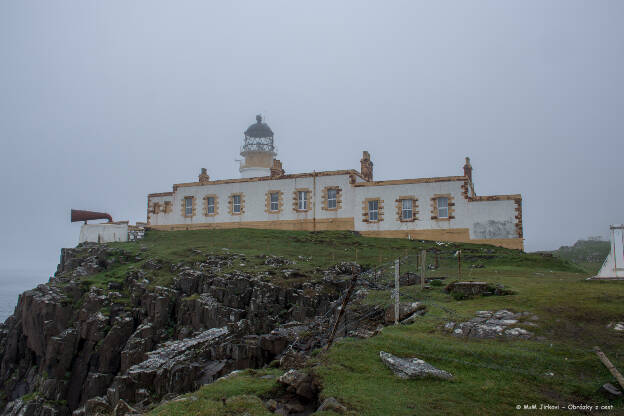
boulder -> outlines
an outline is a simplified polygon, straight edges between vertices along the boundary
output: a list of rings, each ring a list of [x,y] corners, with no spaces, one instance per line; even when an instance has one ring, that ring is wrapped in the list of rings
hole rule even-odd
[[[113,416],[137,415],[140,413],[135,409],[128,405],[124,400],[120,400],[117,404],[113,410]]]
[[[288,392],[294,393],[298,396],[310,401],[316,399],[321,386],[317,379],[311,375],[298,370],[292,369],[282,375],[278,380],[282,384],[286,386]]]
[[[409,286],[417,284],[420,284],[420,275],[415,273],[407,272],[400,276],[399,281],[401,287],[405,286]]]
[[[446,292],[453,295],[457,299],[463,299],[481,295],[485,296],[489,295],[504,296],[513,294],[513,292],[504,288],[502,285],[493,285],[486,282],[464,281],[457,281],[451,283],[444,288]]]
[[[179,290],[187,296],[197,292],[199,286],[199,282],[202,275],[201,273],[196,271],[190,270],[183,270],[174,280],[174,287]]]
[[[295,369],[291,369],[279,377],[278,381],[282,384],[289,386],[296,386],[304,380],[308,375],[303,372]]]
[[[504,332],[506,336],[514,338],[527,339],[528,339],[533,336],[533,333],[524,329],[520,328],[509,328],[511,329],[506,329]]]
[[[417,311],[411,315],[407,318],[401,321],[400,323],[405,325],[413,323],[421,316],[423,316],[426,312],[426,310],[424,309],[420,309],[422,310]]]
[[[611,322],[607,327],[619,332],[624,332],[624,322]]]
[[[399,321],[402,321],[409,317],[418,311],[425,310],[426,306],[420,302],[401,302],[399,305]],[[386,308],[385,315],[385,321],[388,325],[395,322],[395,305],[391,305]]]
[[[613,384],[609,383],[605,383],[600,387],[599,392],[611,399],[616,399],[622,397],[622,392],[616,387]]]
[[[528,312],[515,313],[504,309],[495,312],[487,311],[477,311],[475,317],[466,322],[460,323],[448,322],[444,325],[444,329],[456,336],[479,338],[494,338],[504,336],[508,338],[528,339],[534,337],[533,333],[522,328],[510,328],[511,325],[515,325],[519,323],[525,325],[538,326],[532,322],[527,322],[526,319],[531,319],[535,316]]]
[[[518,315],[508,310],[504,309],[503,309],[494,313],[493,317],[496,319],[513,319],[517,317]]]
[[[271,399],[266,402],[265,401],[265,406],[269,411],[274,412],[277,410],[278,406],[277,400]]]
[[[348,336],[358,338],[366,339],[375,336],[380,333],[383,329],[383,325],[379,325],[377,328],[373,329],[360,328],[353,330],[349,331]]]
[[[395,375],[401,378],[408,379],[430,377],[438,378],[448,380],[452,378],[452,374],[436,368],[422,360],[417,358],[406,359],[397,357],[384,351],[380,351],[380,357],[383,363],[392,370]]]
[[[335,398],[331,397],[330,397],[326,399],[322,403],[317,410],[317,412],[328,411],[332,411],[336,413],[342,414],[346,412],[347,408],[338,402]]]
[[[303,353],[299,353],[291,350],[289,350],[281,357],[280,362],[280,368],[289,369],[300,369],[305,367],[306,362],[307,358]]]
[[[476,324],[470,331],[467,335],[477,338],[493,338],[499,336],[503,334],[504,326],[497,325],[481,324]]]
[[[108,415],[112,412],[112,408],[106,399],[102,397],[95,397],[86,401],[85,407],[85,411],[87,415]]]

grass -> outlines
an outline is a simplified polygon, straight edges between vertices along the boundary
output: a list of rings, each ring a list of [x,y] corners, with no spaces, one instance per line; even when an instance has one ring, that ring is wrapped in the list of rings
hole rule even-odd
[[[184,395],[180,400],[168,403],[159,407],[149,414],[153,416],[181,416],[186,415],[205,416],[240,415],[246,412],[252,415],[273,415],[264,406],[260,398],[279,388],[277,378],[283,373],[279,370],[273,369],[264,369],[262,370],[246,370],[234,376],[219,380],[209,385],[204,386],[195,392]],[[268,375],[273,378],[261,378]]]
[[[152,284],[170,284],[173,277],[169,264],[202,262],[208,254],[236,253],[240,255],[222,274],[238,270],[254,274],[265,273],[277,284],[290,284],[322,277],[322,270],[341,261],[355,261],[372,268],[383,266],[383,278],[392,278],[391,260],[408,255],[401,270],[416,270],[415,257],[421,249],[438,250],[440,267],[427,276],[447,276],[445,283],[457,279],[456,251],[462,249],[462,280],[484,280],[512,290],[516,294],[456,300],[437,285],[423,292],[416,285],[401,288],[403,300],[420,300],[428,306],[428,313],[411,326],[385,327],[380,335],[366,340],[340,339],[328,353],[320,352],[314,355],[313,370],[323,379],[322,397],[332,396],[360,415],[469,414],[495,415],[515,413],[515,406],[532,403],[613,405],[622,413],[622,399],[610,403],[596,391],[604,382],[614,382],[590,348],[598,344],[617,367],[624,371],[623,336],[606,327],[609,322],[624,320],[624,286],[622,282],[585,281],[591,272],[567,260],[546,254],[527,253],[488,246],[362,237],[350,232],[306,232],[234,229],[167,232],[149,231],[141,242],[112,245],[140,259],[133,262],[116,264],[104,273],[84,278],[86,284],[104,287],[108,281],[122,281],[126,273],[150,259],[162,261],[162,269],[148,272]],[[261,403],[278,388],[275,379],[262,379],[261,374],[279,375],[279,370],[266,369],[257,372],[247,371],[206,386],[185,396],[183,401],[171,402],[155,409],[151,415],[189,415],[269,414]],[[459,340],[440,329],[445,322],[469,320],[479,310],[530,311],[539,316],[538,327],[526,327],[540,337],[530,340]],[[418,357],[455,375],[453,381],[397,379],[379,360],[380,349],[404,357]],[[298,277],[286,279],[259,255],[280,255],[296,263],[281,267],[298,271]],[[367,302],[390,304],[389,291],[370,291]],[[430,250],[428,264],[434,261]]]
[[[457,301],[437,288],[424,293],[413,287],[403,289],[404,295],[419,299],[429,305],[429,313],[410,326],[386,327],[379,336],[367,340],[345,339],[335,345],[328,355],[319,357],[319,370],[324,382],[324,395],[336,397],[363,415],[411,415],[420,413],[458,415],[478,413],[487,415],[512,414],[516,405],[528,403],[594,403],[622,408],[622,400],[610,403],[596,392],[598,386],[613,379],[590,349],[599,344],[618,368],[624,368],[624,354],[620,351],[624,337],[605,327],[607,323],[624,316],[624,288],[621,283],[587,282],[578,274],[555,272],[542,276],[530,271],[498,272],[494,270],[481,270],[476,274],[480,279],[504,284],[513,288],[517,295],[497,297],[482,297]],[[504,308],[517,311],[529,311],[539,315],[538,328],[526,327],[545,339],[525,341],[458,339],[440,330],[442,324],[450,320],[468,320],[478,310],[497,310]],[[402,380],[395,378],[378,357],[380,349],[404,357],[418,357],[455,375],[453,382],[433,380]]]
[[[447,243],[441,244],[431,241],[363,237],[355,233],[347,231],[336,231],[312,232],[246,229],[231,229],[227,230],[159,231],[152,230],[146,233],[146,237],[138,243],[116,243],[110,245],[124,250],[131,256],[141,256],[143,261],[151,258],[173,264],[180,263],[191,263],[204,260],[206,254],[217,254],[238,253],[245,256],[245,261],[234,262],[228,271],[239,270],[257,273],[272,270],[270,266],[264,265],[264,260],[257,257],[263,255],[280,255],[295,263],[286,268],[299,270],[302,274],[314,274],[317,268],[326,268],[334,264],[345,261],[356,261],[360,264],[373,267],[393,260],[398,257],[410,256],[415,257],[422,249],[437,250],[443,258],[452,256],[456,251],[461,249],[463,258],[467,264],[476,263],[493,266],[500,265],[549,269],[554,270],[580,272],[584,270],[565,260],[540,254],[520,253],[519,251],[489,246],[459,243]]]

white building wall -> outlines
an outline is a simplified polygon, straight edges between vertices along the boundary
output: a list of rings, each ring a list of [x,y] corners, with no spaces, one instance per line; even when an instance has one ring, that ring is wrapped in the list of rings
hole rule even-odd
[[[512,200],[499,200],[497,201],[474,201],[461,204],[465,207],[463,211],[470,229],[470,237],[474,239],[515,238],[519,237],[516,228],[516,203]]]
[[[150,197],[150,208],[156,201],[163,207],[165,201],[172,201],[172,212],[168,214],[161,213],[155,214],[150,211],[150,225],[185,224],[196,224],[230,222],[270,221],[277,220],[292,220],[340,218],[349,218],[353,216],[352,203],[354,196],[354,189],[349,182],[349,175],[335,175],[284,179],[238,182],[178,187],[172,196],[162,196]],[[341,188],[342,209],[335,211],[327,211],[322,209],[323,189],[329,186],[337,186]],[[310,210],[303,212],[298,212],[293,209],[294,192],[299,188],[308,189],[311,193]],[[276,213],[266,213],[266,194],[270,191],[281,191],[283,200],[282,212]],[[241,215],[231,215],[229,211],[229,199],[231,194],[243,193],[244,210]],[[205,195],[217,195],[217,215],[211,216],[204,216],[204,199]],[[182,211],[183,202],[186,197],[195,197],[195,215],[191,218],[183,216]]]
[[[469,229],[470,239],[519,238],[515,225],[516,205],[513,200],[468,201],[463,194],[463,180],[356,186],[349,184],[349,174],[323,176],[235,182],[177,187],[173,195],[150,196],[148,208],[156,201],[163,207],[165,201],[172,201],[172,212],[164,214],[161,209],[158,214],[149,212],[151,225],[229,223],[240,222],[305,220],[315,218],[319,220],[334,218],[353,218],[355,231],[430,230],[457,229]],[[442,220],[431,219],[431,199],[437,194],[452,194],[454,205],[454,219]],[[401,222],[397,216],[396,200],[401,196],[412,196],[418,199],[417,216],[418,220],[413,222]],[[363,203],[368,198],[378,198],[383,200],[383,221],[372,223],[363,222]],[[341,187],[342,208],[336,211],[322,210],[323,190],[329,186]],[[293,209],[293,194],[297,188],[306,188],[312,191],[311,209],[306,212],[298,212]],[[283,205],[280,213],[266,213],[266,194],[270,191],[282,191]],[[230,215],[228,200],[233,193],[243,193],[244,211],[241,215]],[[218,214],[214,216],[204,216],[204,197],[209,194],[217,196]],[[182,215],[182,204],[186,196],[195,197],[195,214],[191,219]],[[356,175],[356,182],[365,182]]]
[[[121,242],[126,242],[128,239],[128,224],[115,224],[104,223],[100,224],[82,224],[79,239],[79,243],[88,242],[100,243]]]
[[[151,225],[157,225],[174,224],[175,219],[174,216],[175,207],[172,206],[171,212],[165,213],[163,211],[165,205],[165,201],[173,201],[173,196],[150,196],[148,203],[148,219]],[[154,203],[158,203],[160,208],[157,214],[153,213],[153,209]]]
[[[518,238],[515,228],[515,203],[511,200],[489,201],[468,201],[464,196],[462,188],[463,181],[447,181],[445,182],[417,183],[410,183],[395,185],[366,186],[356,187],[356,200],[352,205],[354,209],[355,227],[357,231],[423,230],[469,228],[471,237],[476,239],[487,238]],[[454,219],[437,220],[431,218],[431,200],[437,194],[449,194],[453,197],[454,209]],[[418,199],[418,220],[413,222],[400,222],[397,213],[396,200],[401,196],[413,196]],[[363,222],[362,212],[364,201],[369,198],[378,198],[383,201],[383,221],[371,223]]]

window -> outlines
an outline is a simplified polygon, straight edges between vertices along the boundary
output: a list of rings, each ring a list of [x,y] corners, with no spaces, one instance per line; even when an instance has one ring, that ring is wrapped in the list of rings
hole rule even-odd
[[[185,216],[189,216],[189,217],[193,215],[193,197],[186,197],[184,198],[185,202]]]
[[[378,221],[379,217],[378,216],[378,206],[379,201],[377,200],[370,200],[372,201],[368,201],[368,220],[371,221]]]
[[[440,197],[438,198],[437,199],[437,208],[438,218],[448,218],[448,198],[446,197]]]
[[[401,214],[401,219],[404,220],[412,220],[413,218],[413,200],[411,199],[405,199],[401,200],[402,209]]]
[[[232,212],[236,214],[242,213],[241,212],[241,195],[233,195],[232,198]]]
[[[213,197],[207,197],[206,202],[207,200],[207,214],[212,215],[210,214],[215,214],[215,198]]]
[[[337,207],[337,190],[335,189],[328,189],[327,192],[327,205],[328,209],[336,209]]]
[[[308,205],[307,196],[308,192],[306,191],[298,191],[298,209],[301,210],[306,210],[308,209]]]
[[[310,198],[311,190],[308,188],[296,188],[293,192],[293,204],[292,206],[294,211],[299,212],[305,212],[310,210]],[[325,193],[323,190],[323,196]]]
[[[155,202],[153,205],[153,209],[152,213],[154,214],[158,214],[160,211],[160,206],[158,202]]]
[[[270,195],[270,211],[279,211],[279,192],[271,192]]]

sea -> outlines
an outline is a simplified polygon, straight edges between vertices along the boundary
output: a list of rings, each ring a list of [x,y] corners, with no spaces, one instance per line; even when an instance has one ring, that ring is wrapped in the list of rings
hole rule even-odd
[[[19,294],[27,290],[34,288],[39,284],[47,282],[54,271],[30,270],[0,270],[0,322],[4,322],[14,311],[17,304]]]

